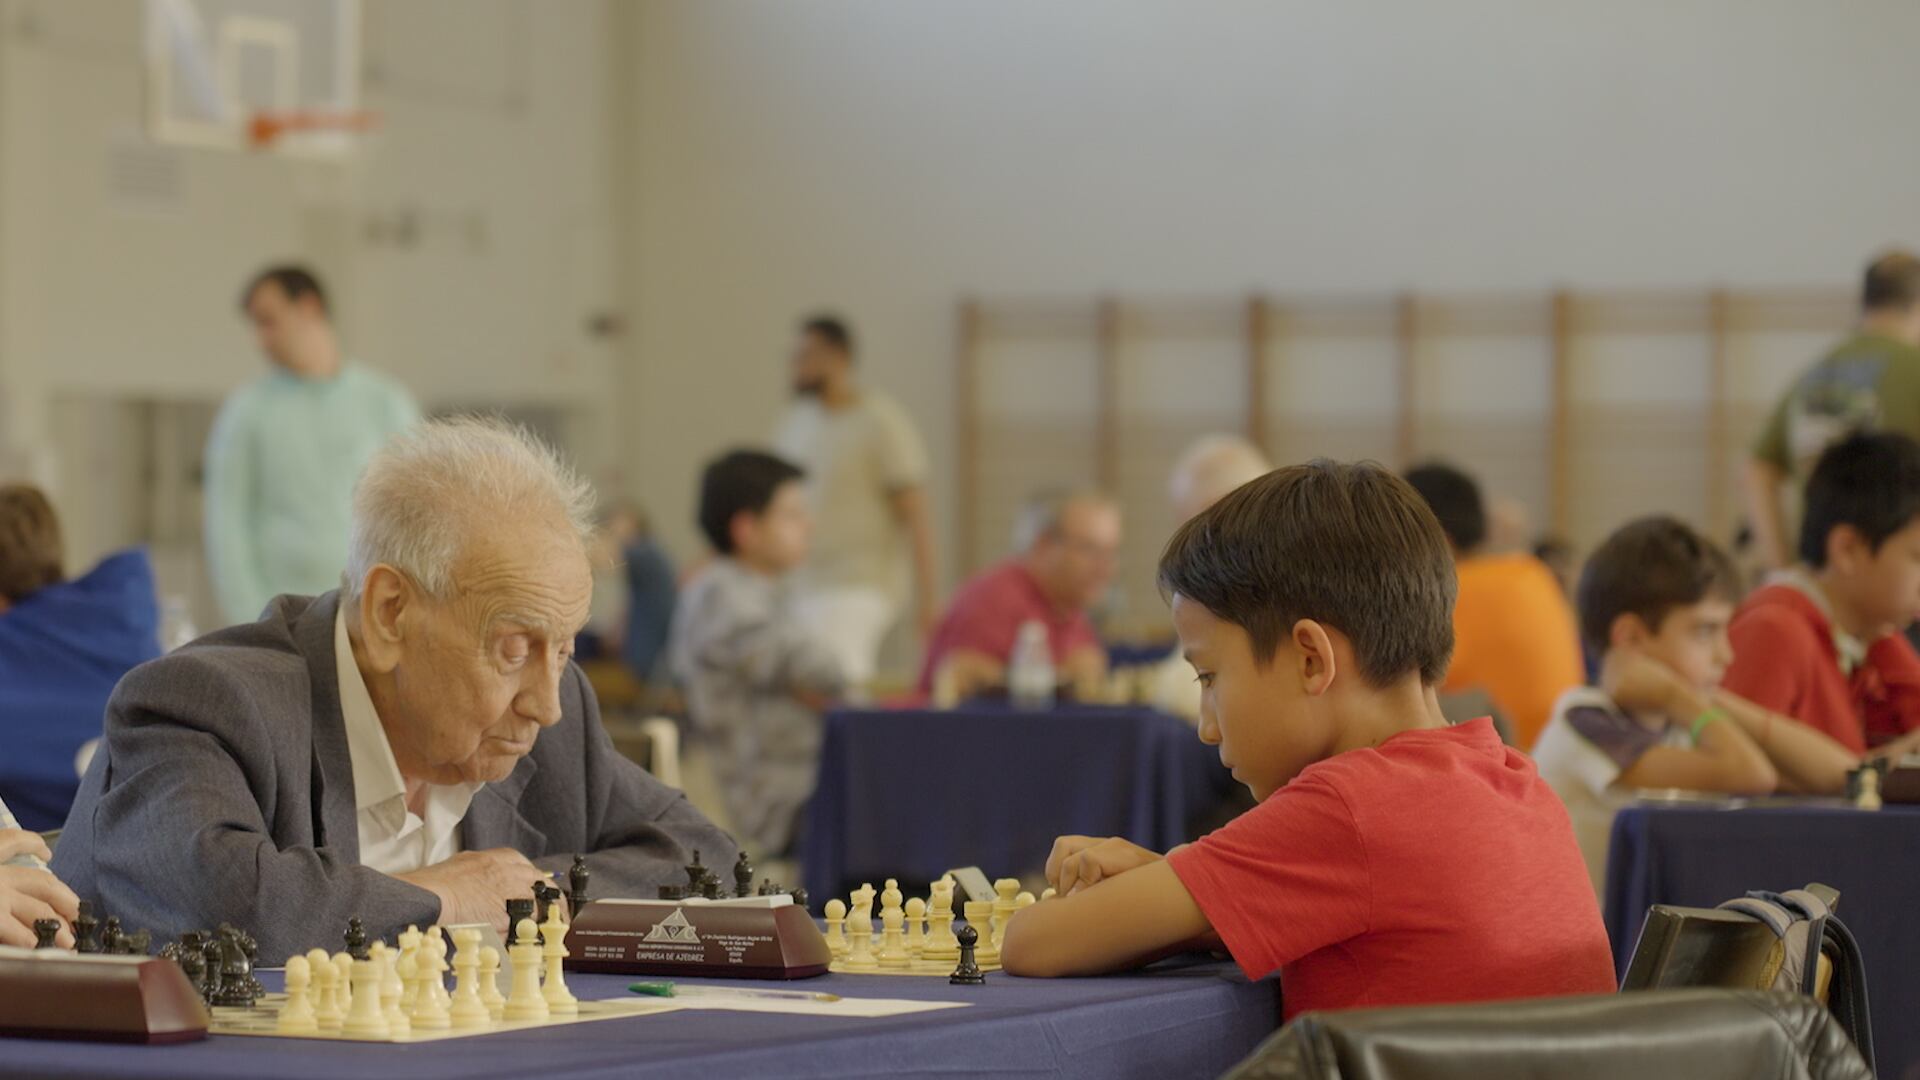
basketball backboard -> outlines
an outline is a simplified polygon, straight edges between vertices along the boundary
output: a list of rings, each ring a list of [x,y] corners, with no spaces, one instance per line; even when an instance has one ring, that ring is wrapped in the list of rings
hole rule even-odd
[[[162,143],[233,150],[254,150],[314,157],[345,157],[353,152],[370,119],[359,109],[361,0],[145,0],[148,113],[150,136]]]

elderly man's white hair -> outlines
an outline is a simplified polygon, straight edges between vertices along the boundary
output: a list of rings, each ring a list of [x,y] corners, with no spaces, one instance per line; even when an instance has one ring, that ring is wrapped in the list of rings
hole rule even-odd
[[[1210,434],[1199,438],[1189,445],[1176,462],[1169,481],[1169,496],[1177,514],[1184,518],[1193,516],[1239,487],[1270,472],[1272,467],[1265,454],[1244,437],[1226,434]]]
[[[398,569],[432,597],[445,600],[454,593],[454,573],[465,543],[479,530],[503,521],[562,521],[585,545],[593,531],[594,496],[592,489],[555,450],[525,428],[495,417],[466,416],[423,422],[388,441],[370,461],[354,488],[346,586],[349,599],[357,597],[371,568],[383,563]]]
[[[1068,507],[1081,503],[1089,503],[1104,507],[1118,504],[1104,492],[1090,488],[1073,489],[1050,489],[1031,495],[1022,506],[1015,520],[1013,532],[1014,552],[1025,554],[1041,539],[1056,532]]]

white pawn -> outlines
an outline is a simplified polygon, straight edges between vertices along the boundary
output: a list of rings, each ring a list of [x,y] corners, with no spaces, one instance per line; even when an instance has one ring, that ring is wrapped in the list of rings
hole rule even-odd
[[[845,933],[845,926],[848,908],[844,902],[836,898],[828,901],[824,909],[825,921],[827,926],[826,937],[832,959],[843,959],[849,950]]]
[[[567,988],[564,977],[564,959],[570,954],[564,944],[569,927],[560,917],[560,906],[556,904],[550,908],[547,922],[541,927],[544,938],[543,954],[546,962],[546,973],[542,992],[551,1014],[559,1016],[578,1015],[578,1000]]]
[[[912,958],[918,959],[923,955],[927,941],[925,932],[927,905],[921,898],[915,897],[907,901],[905,908],[905,915],[907,922],[907,951]]]
[[[1016,912],[1032,905],[1037,902],[1035,897],[1031,892],[1023,891],[1015,898],[1014,908]]]
[[[436,1031],[449,1029],[451,1025],[443,977],[447,967],[443,954],[445,941],[436,927],[430,932],[415,956],[417,991],[414,1008],[410,1015],[412,1027],[423,1030]],[[440,949],[436,950],[433,943],[438,939],[441,943]]]
[[[399,1038],[410,1034],[412,1024],[400,1005],[404,985],[396,968],[400,952],[381,941],[375,941],[370,948],[370,954],[381,973],[379,996],[382,1010],[388,1024],[390,1037]]]
[[[320,1030],[309,994],[311,965],[305,956],[296,955],[288,960],[285,965],[286,1003],[277,1017],[276,1030],[280,1035],[300,1035],[317,1034]]]
[[[992,921],[995,904],[990,901],[968,901],[963,904],[963,911],[966,922],[979,934],[975,953],[976,961],[982,968],[997,967],[999,962],[998,944],[988,931]]]
[[[341,952],[334,955],[333,962],[336,972],[336,988],[337,1002],[343,1016],[350,1015],[352,1009],[354,993],[353,975],[353,960],[347,953]]]
[[[489,1027],[492,1020],[490,1011],[479,993],[480,945],[481,934],[477,928],[467,927],[453,931],[457,948],[453,964],[456,981],[450,1012],[451,1025],[458,1030]]]
[[[1020,889],[1018,879],[1004,878],[994,882],[996,897],[992,904],[991,927],[991,935],[994,951],[997,953],[1003,941],[1006,924],[1016,909],[1016,895]]]
[[[371,958],[362,960],[348,956],[348,969],[353,990],[350,1011],[344,1023],[343,1033],[351,1037],[370,1039],[387,1039],[391,1033],[382,1005],[380,987],[383,974]]]
[[[495,1023],[503,1019],[505,1000],[498,987],[501,958],[499,951],[490,945],[480,950],[480,978],[479,995],[489,1011],[490,1017]]]
[[[310,951],[306,957],[309,965],[317,999],[315,1007],[316,1023],[321,1032],[334,1032],[340,1030],[344,1020],[344,1015],[340,1008],[335,986],[336,972],[330,957],[324,950],[316,948]]]
[[[910,967],[911,957],[907,949],[903,932],[903,913],[899,905],[884,908],[882,915],[883,937],[877,964],[882,968],[893,969]]]
[[[1048,887],[1043,891],[1039,897],[1040,901],[1047,901],[1057,898],[1057,892],[1053,887]]]
[[[512,963],[512,989],[505,1003],[504,1018],[508,1021],[539,1021],[549,1019],[550,1011],[539,985],[541,958],[541,946],[537,937],[537,928],[531,918],[519,920],[514,944],[510,946],[509,953]]]
[[[1858,792],[1855,799],[1855,804],[1858,809],[1872,811],[1880,810],[1883,806],[1883,800],[1879,790],[1879,771],[1873,768],[1866,768],[1860,771],[1858,783]]]

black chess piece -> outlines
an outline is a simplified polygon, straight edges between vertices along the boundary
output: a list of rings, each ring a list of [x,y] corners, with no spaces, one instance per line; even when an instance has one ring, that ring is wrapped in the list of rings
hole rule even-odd
[[[346,952],[353,960],[365,960],[369,958],[369,943],[362,919],[356,916],[349,919],[348,927],[343,936]]]
[[[787,892],[794,904],[804,911],[810,911],[808,891],[803,887],[797,887]]]
[[[78,914],[74,922],[74,931],[76,939],[76,952],[86,954],[99,953],[97,934],[99,923],[90,901],[82,900],[79,904]]]
[[[258,1001],[254,988],[257,984],[252,973],[252,967],[235,935],[227,935],[215,946],[222,956],[219,971],[220,983],[209,1004],[217,1006],[250,1008]]]
[[[57,936],[63,925],[58,919],[46,918],[33,921],[32,928],[36,938],[35,949],[52,949],[57,948]]]
[[[123,936],[121,946],[121,955],[143,956],[148,955],[151,947],[151,932],[146,929],[141,929],[130,935]]]
[[[700,895],[709,900],[717,900],[723,897],[719,879],[713,873],[709,873],[704,876]]]
[[[524,919],[533,919],[536,905],[531,897],[508,899],[506,905],[509,921],[509,932],[507,940],[511,941],[515,939],[519,923]]]
[[[659,899],[665,901],[677,901],[685,898],[685,886],[669,885],[660,885],[657,890]]]
[[[536,904],[536,921],[543,926],[548,920],[549,914],[555,902],[559,900],[562,894],[558,887],[547,882],[536,882],[533,887],[533,891]]]
[[[118,955],[123,935],[120,921],[117,916],[109,916],[105,919],[99,942],[99,952],[110,955]]]
[[[741,849],[733,869],[735,887],[734,896],[743,898],[752,895],[753,881],[756,872],[745,851]]]
[[[709,872],[701,861],[701,852],[695,848],[692,862],[685,867],[689,879],[688,886],[691,894],[697,895],[702,891],[703,881]]]
[[[210,1005],[221,991],[222,982],[223,951],[220,941],[209,938],[203,942],[201,950],[203,964],[200,988],[203,999]]]
[[[568,872],[569,886],[569,902],[572,916],[577,917],[589,902],[589,888],[592,874],[582,855],[575,854],[571,868]]]
[[[977,963],[975,952],[979,934],[972,926],[963,925],[955,931],[959,946],[959,964],[948,980],[953,985],[984,985],[985,978]]]
[[[174,958],[187,978],[190,985],[205,998],[205,958],[201,951],[197,948],[191,950],[181,947]]]

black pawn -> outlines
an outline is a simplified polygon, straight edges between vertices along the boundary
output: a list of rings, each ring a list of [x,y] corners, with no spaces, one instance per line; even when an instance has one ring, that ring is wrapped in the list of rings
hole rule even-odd
[[[964,925],[954,932],[959,942],[959,964],[948,980],[953,985],[984,985],[985,978],[976,961],[975,950],[978,939],[978,933],[973,927]]]
[[[569,901],[572,914],[576,917],[589,902],[589,889],[591,877],[591,870],[586,864],[584,856],[576,854],[571,867],[568,872],[569,888]]]
[[[753,881],[755,874],[754,868],[749,860],[746,852],[742,849],[733,868],[736,898],[752,896]]]
[[[109,916],[105,920],[99,941],[99,952],[110,955],[115,955],[119,954],[122,942],[123,934],[120,921],[117,916]]]
[[[716,900],[721,899],[720,882],[716,875],[710,872],[703,875],[700,895],[709,900]]]
[[[365,960],[369,958],[369,943],[362,919],[356,916],[349,919],[348,928],[344,935],[345,950],[353,960]]]
[[[33,930],[36,938],[35,949],[52,949],[57,948],[57,936],[63,924],[57,919],[36,919],[33,924]]]
[[[151,946],[151,931],[143,929],[122,938],[121,951],[122,955],[145,956],[149,954]]]
[[[804,911],[810,911],[808,891],[803,887],[797,887],[787,892],[794,904]]]
[[[91,902],[82,900],[79,905],[79,911],[74,923],[74,929],[76,940],[76,951],[85,955],[100,952],[97,936],[99,922],[93,911]]]

